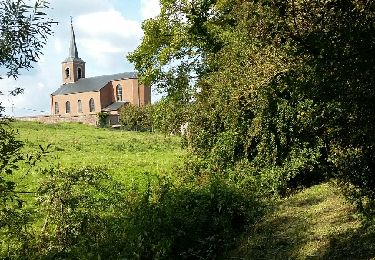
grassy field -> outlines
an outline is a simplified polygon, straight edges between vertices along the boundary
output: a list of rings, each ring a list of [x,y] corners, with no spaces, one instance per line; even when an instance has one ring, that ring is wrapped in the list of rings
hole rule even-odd
[[[249,226],[247,231],[237,238],[234,248],[224,255],[222,259],[375,259],[375,229],[371,225],[365,226],[351,204],[344,199],[338,188],[331,183],[325,183],[301,191],[287,198],[281,199],[275,205],[271,206],[272,210],[257,223]],[[65,168],[91,166],[98,166],[105,167],[110,174],[116,179],[127,185],[141,185],[146,183],[150,176],[174,175],[176,167],[181,166],[187,153],[180,147],[180,138],[150,133],[142,133],[96,128],[80,124],[73,124],[69,123],[48,125],[32,122],[14,122],[13,126],[19,130],[19,138],[25,142],[24,153],[32,154],[39,149],[40,144],[43,148],[50,144],[49,152],[36,167],[31,168],[24,166],[16,175],[17,189],[32,192],[43,177],[40,172],[40,168],[60,167]],[[178,227],[194,216],[199,220],[200,215],[205,218],[206,211],[192,211],[193,216],[186,210],[196,202],[189,197],[201,198],[200,204],[209,207],[212,196],[204,197],[196,186],[190,193],[186,190],[173,190],[171,200],[167,200],[156,206],[159,211],[155,211],[152,206],[147,204],[151,210],[145,212],[150,215],[139,223],[140,235],[149,232],[148,226],[159,227],[159,223],[151,220],[167,216],[161,224],[164,231],[167,222],[174,228],[173,218],[177,212],[184,217]],[[223,191],[217,198],[219,203],[227,192]],[[175,198],[179,198],[180,202],[173,204]],[[145,213],[141,209],[141,217]],[[181,206],[185,202],[185,207]]]
[[[106,167],[109,173],[119,180],[126,184],[133,182],[138,183],[148,175],[154,176],[164,174],[173,174],[173,168],[181,164],[185,153],[180,147],[180,138],[173,136],[163,136],[165,135],[137,132],[130,132],[107,129],[100,129],[81,124],[66,123],[56,124],[43,124],[35,122],[25,122],[19,121],[12,124],[19,132],[19,139],[25,143],[24,152],[28,154],[32,154],[36,151],[40,150],[39,145],[43,147],[50,145],[49,152],[38,165],[39,167],[29,169],[25,166],[22,172],[17,175],[19,188],[29,189],[35,186],[32,184],[39,179],[39,173],[35,170],[38,168],[57,166],[65,168],[73,167],[96,166]]]

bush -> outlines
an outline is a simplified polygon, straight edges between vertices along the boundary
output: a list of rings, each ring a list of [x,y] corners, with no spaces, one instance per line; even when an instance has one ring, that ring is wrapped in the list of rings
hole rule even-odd
[[[139,238],[132,242],[133,250],[139,258],[150,259],[160,258],[173,259],[185,258],[210,259],[215,258],[232,244],[239,232],[243,231],[244,227],[262,216],[262,208],[257,200],[250,196],[245,195],[235,187],[220,179],[216,179],[197,185],[184,185],[180,187],[173,186],[168,180],[159,180],[159,184],[153,188],[149,187],[145,193],[139,197],[131,212],[131,237]]]
[[[157,259],[197,258],[202,259],[211,259],[217,257],[223,250],[228,249],[238,233],[244,230],[246,226],[262,216],[263,206],[255,197],[254,193],[240,191],[237,186],[220,178],[209,179],[187,178],[178,185],[166,177],[160,178],[149,176],[147,188],[134,187],[126,189],[107,175],[103,168],[83,168],[81,169],[51,169],[45,172],[46,177],[38,191],[40,210],[44,215],[44,223],[37,238],[39,244],[34,250],[33,258],[44,257],[58,259],[91,259],[95,258],[110,259],[126,258]]]
[[[106,127],[108,124],[108,119],[109,113],[107,112],[100,112],[98,113],[98,117],[99,127],[105,128],[103,127]]]
[[[152,121],[152,105],[141,106],[131,105],[133,104],[129,104],[125,106],[120,110],[120,120],[121,124],[125,127],[126,130],[137,131],[152,131],[153,126]]]
[[[123,228],[123,225],[117,221],[122,218],[122,211],[126,212],[126,207],[123,203],[123,193],[122,186],[110,178],[102,168],[60,169],[53,168],[45,171],[46,178],[41,185],[38,191],[38,201],[40,204],[40,210],[44,215],[44,223],[39,236],[39,250],[38,254],[58,259],[62,258],[91,259],[101,256],[107,258],[113,256],[112,248],[119,248],[116,238],[123,233],[117,232]]]

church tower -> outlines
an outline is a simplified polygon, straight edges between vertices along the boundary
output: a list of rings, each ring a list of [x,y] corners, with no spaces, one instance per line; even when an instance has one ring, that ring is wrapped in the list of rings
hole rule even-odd
[[[73,27],[72,20],[71,21],[71,39],[69,52],[69,56],[62,63],[62,74],[63,84],[73,83],[77,81],[81,78],[85,78],[85,62],[78,56],[78,52],[75,40],[75,35]]]

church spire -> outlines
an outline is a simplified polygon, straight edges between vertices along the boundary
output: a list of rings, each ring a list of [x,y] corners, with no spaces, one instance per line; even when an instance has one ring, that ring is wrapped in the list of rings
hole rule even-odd
[[[78,52],[75,39],[75,35],[72,21],[72,16],[71,18],[71,39],[69,53],[69,57],[72,58],[79,58],[78,56]]]
[[[75,36],[72,19],[72,16],[71,18],[71,35],[69,52],[69,56],[62,63],[62,74],[63,84],[73,83],[77,81],[82,78],[85,78],[85,63],[80,57],[79,59],[78,53]]]

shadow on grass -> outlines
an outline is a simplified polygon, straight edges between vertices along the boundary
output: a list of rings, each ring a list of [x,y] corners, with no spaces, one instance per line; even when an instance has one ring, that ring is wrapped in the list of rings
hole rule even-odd
[[[245,254],[239,254],[246,257],[244,259],[294,259],[297,257],[295,252],[299,250],[300,244],[304,239],[304,234],[306,231],[306,224],[301,218],[288,216],[283,216],[267,222],[261,225],[254,230],[255,233],[248,242]]]
[[[354,231],[348,231],[339,235],[333,236],[330,239],[329,246],[323,250],[320,254],[322,259],[374,259],[375,255],[375,229],[372,228],[361,227]]]
[[[336,188],[326,184],[313,187],[295,195],[281,202],[273,213],[265,217],[263,221],[256,224],[241,240],[238,247],[233,251],[225,255],[224,259],[369,259],[375,256],[375,228],[362,228],[359,220],[354,216],[352,207],[346,203],[344,199],[340,196]]]

